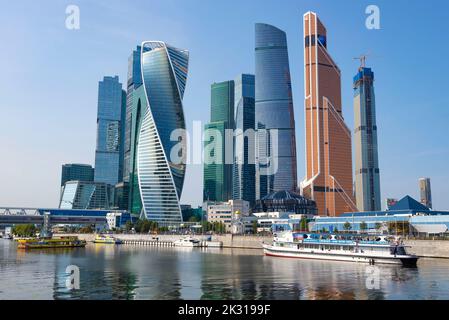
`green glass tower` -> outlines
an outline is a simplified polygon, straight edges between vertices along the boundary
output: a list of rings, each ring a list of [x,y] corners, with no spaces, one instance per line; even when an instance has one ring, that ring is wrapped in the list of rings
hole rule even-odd
[[[232,142],[227,149],[226,145],[226,129],[234,130],[235,126],[234,119],[234,80],[211,84],[211,122],[205,126],[206,137],[205,142],[204,186],[204,201],[227,201],[232,199],[232,186],[233,188],[232,177],[233,157]]]
[[[143,85],[133,90],[131,117],[131,133],[130,162],[129,197],[128,199],[129,203],[128,207],[131,213],[137,215],[141,213],[142,208],[142,204],[139,186],[137,170],[137,154],[139,139],[139,133],[141,128],[143,117],[146,111],[146,106],[147,106],[144,86]]]

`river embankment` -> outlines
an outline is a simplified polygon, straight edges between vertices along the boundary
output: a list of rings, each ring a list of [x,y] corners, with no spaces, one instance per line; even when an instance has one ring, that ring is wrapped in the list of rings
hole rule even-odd
[[[449,259],[449,241],[441,240],[404,240],[404,244],[407,246],[410,253],[415,254],[420,257],[435,258],[444,258]],[[262,255],[262,243],[269,243],[273,237],[269,236],[241,235],[223,234],[225,235],[212,235],[212,241],[218,241],[222,243],[224,248],[235,248],[259,250]],[[181,238],[181,235],[162,235],[132,234],[116,234],[115,237],[124,241],[154,241],[157,237],[159,241],[168,242],[173,242]],[[92,241],[96,238],[94,234],[69,234],[78,236],[81,239],[88,241]],[[202,240],[207,237],[202,236],[197,236]],[[66,237],[68,234],[64,234]]]

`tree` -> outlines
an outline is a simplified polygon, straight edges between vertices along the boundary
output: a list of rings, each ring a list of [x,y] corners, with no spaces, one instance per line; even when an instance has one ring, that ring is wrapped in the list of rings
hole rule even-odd
[[[23,225],[17,225],[13,227],[12,232],[15,235],[21,237],[31,237],[35,236],[37,230],[35,225],[31,224],[25,224]]]
[[[257,234],[258,224],[257,220],[254,220],[252,224],[252,228],[253,234]]]
[[[368,229],[367,223],[364,221],[363,220],[360,224],[360,229],[363,233],[364,232]]]
[[[300,224],[300,231],[308,231],[308,222],[307,217],[306,219],[305,217],[301,219]]]
[[[388,222],[388,233],[391,234],[395,233],[396,231],[396,225],[395,225],[396,223],[392,221]]]
[[[353,228],[352,227],[351,225],[348,221],[344,223],[343,227],[345,231],[349,231]]]
[[[375,224],[375,229],[379,232],[382,227],[382,224],[378,222],[376,223]]]
[[[92,226],[88,225],[86,226],[84,226],[81,228],[79,230],[80,233],[93,233],[94,230],[93,230]]]
[[[204,220],[203,220],[201,224],[202,224],[202,228],[203,232],[207,232],[210,231],[210,223],[208,221]]]
[[[410,230],[410,225],[408,221],[397,222],[397,233],[400,234],[404,235],[408,235]]]
[[[130,220],[128,220],[125,225],[125,230],[128,232],[132,230],[130,229],[132,229],[134,225],[133,224]]]
[[[190,222],[199,222],[200,221],[197,217],[193,215],[194,216],[192,216],[187,220]]]

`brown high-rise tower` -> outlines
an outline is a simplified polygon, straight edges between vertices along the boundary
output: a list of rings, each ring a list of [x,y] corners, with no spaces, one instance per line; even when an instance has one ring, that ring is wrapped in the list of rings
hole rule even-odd
[[[346,125],[342,115],[340,70],[327,51],[326,29],[315,13],[309,12],[304,15],[303,25],[304,35],[304,57],[305,71],[304,75],[305,93],[306,176],[301,185],[305,197],[315,200],[318,208],[318,214],[324,216],[337,216],[345,212],[357,211],[353,197],[351,132]]]

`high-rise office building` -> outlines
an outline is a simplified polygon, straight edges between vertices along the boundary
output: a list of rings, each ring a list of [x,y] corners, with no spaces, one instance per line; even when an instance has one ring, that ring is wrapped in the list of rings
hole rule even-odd
[[[431,185],[430,178],[421,178],[419,179],[420,197],[420,203],[424,205],[430,209],[432,209],[432,202],[431,189]]]
[[[374,74],[371,69],[364,66],[364,57],[362,57],[362,65],[359,69],[357,74],[354,78],[354,120],[355,168],[355,186],[356,204],[359,211],[381,211],[380,183],[380,177],[378,157],[376,114],[374,88]]]
[[[64,209],[111,209],[113,205],[114,187],[111,185],[104,183],[81,181],[68,181],[63,185],[59,208]]]
[[[187,78],[189,51],[175,48],[163,42],[155,41],[149,41],[142,44],[142,53],[141,57],[143,84],[147,105],[146,112],[142,115],[143,119],[139,133],[139,140],[137,150],[137,169],[139,188],[141,196],[144,217],[157,222],[161,225],[169,225],[182,222],[182,214],[179,201],[181,197],[184,181],[186,165],[187,142],[183,132],[178,132],[182,135],[173,140],[173,134],[178,130],[185,131],[185,122],[182,102]]]
[[[95,174],[94,178],[95,182],[106,183],[115,186],[118,182],[122,180],[123,175],[122,171],[124,150],[123,146],[124,134],[124,115],[126,111],[126,95],[119,80],[118,76],[113,77],[104,77],[103,81],[99,81],[98,100],[97,125],[97,139],[95,161]]]
[[[204,201],[214,201],[223,202],[228,197],[226,181],[227,175],[225,168],[225,146],[223,143],[223,137],[225,136],[226,124],[224,121],[217,121],[215,122],[211,122],[205,125],[204,130],[204,150],[203,193]]]
[[[61,187],[68,181],[78,180],[79,181],[86,181],[90,182],[94,181],[94,169],[91,165],[83,164],[62,164],[61,181]]]
[[[211,84],[211,122],[205,126],[206,136],[210,133],[214,137],[206,137],[205,148],[211,148],[212,154],[205,154],[204,175],[204,200],[219,201],[227,201],[232,199],[232,176],[233,158],[232,139],[225,137],[231,132],[226,129],[233,130],[235,126],[234,121],[234,80]]]
[[[126,112],[125,127],[124,150],[123,177],[123,182],[129,182],[130,179],[131,167],[132,123],[133,98],[133,94],[135,90],[142,85],[141,66],[140,59],[141,51],[141,47],[137,46],[136,50],[133,50],[128,60],[127,92],[126,99]]]
[[[257,23],[255,27],[255,122],[257,133],[256,142],[257,146],[256,165],[256,198],[259,199],[274,191],[286,190],[290,191],[297,189],[297,168],[296,155],[295,126],[292,95],[288,53],[286,36],[285,32],[273,26],[267,24]]]
[[[117,184],[116,185],[114,189],[114,208],[121,210],[128,210],[129,200],[129,186],[128,182],[126,182],[122,181]]]
[[[340,71],[327,50],[327,40],[326,29],[315,13],[309,12],[304,15],[303,27],[304,31],[305,111],[306,177],[301,184],[303,195],[308,198],[316,201],[319,215],[330,216],[336,216],[343,213],[357,210],[353,197],[351,131],[345,124],[342,114],[341,94]]]
[[[243,200],[248,201],[252,206],[256,201],[255,183],[255,119],[255,79],[254,75],[246,74],[241,74],[235,80],[235,104],[235,127],[234,150],[233,179],[233,200]]]
[[[142,211],[142,203],[139,183],[138,179],[137,162],[137,154],[139,143],[140,133],[144,114],[148,111],[148,105],[146,101],[146,96],[144,86],[142,85],[133,90],[132,100],[131,123],[131,135],[130,160],[130,173],[128,205],[128,210],[135,215],[140,215]]]

